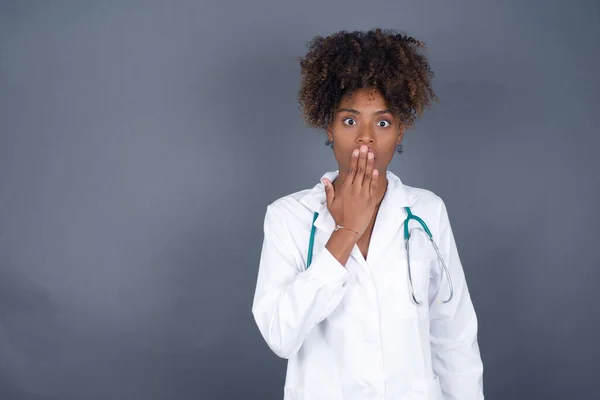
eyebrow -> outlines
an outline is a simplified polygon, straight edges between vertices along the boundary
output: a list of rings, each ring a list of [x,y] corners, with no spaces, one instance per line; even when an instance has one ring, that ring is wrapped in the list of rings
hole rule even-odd
[[[350,108],[341,108],[336,111],[339,113],[344,111],[359,115],[361,113],[357,110]],[[374,115],[378,115],[387,113],[391,114],[391,111],[388,109],[383,109],[385,110],[380,110],[373,113]]]

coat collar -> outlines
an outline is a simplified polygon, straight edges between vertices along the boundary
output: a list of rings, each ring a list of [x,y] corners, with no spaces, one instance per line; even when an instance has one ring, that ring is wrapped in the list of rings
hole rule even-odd
[[[383,252],[389,243],[400,228],[406,217],[405,207],[411,207],[419,197],[409,192],[398,176],[389,171],[385,171],[388,182],[387,189],[380,206],[370,241],[367,262],[374,263]],[[320,182],[298,200],[313,212],[318,212],[319,214],[314,224],[316,228],[328,234],[332,234],[335,223],[327,208],[325,190],[322,179],[326,178],[332,182],[339,175],[339,170],[324,173]],[[352,256],[362,263],[365,261],[356,245],[352,252]]]

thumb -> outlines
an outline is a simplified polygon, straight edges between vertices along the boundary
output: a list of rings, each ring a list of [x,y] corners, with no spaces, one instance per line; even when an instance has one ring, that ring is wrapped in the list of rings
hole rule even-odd
[[[330,207],[335,197],[333,185],[331,183],[328,179],[323,179],[323,183],[325,187],[327,206]]]

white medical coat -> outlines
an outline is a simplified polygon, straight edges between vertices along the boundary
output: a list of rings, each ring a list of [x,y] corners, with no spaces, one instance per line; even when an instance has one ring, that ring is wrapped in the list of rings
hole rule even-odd
[[[477,340],[478,325],[444,202],[431,191],[404,185],[396,175],[387,170],[388,186],[377,215],[366,260],[356,245],[344,267],[324,248],[336,225],[327,208],[323,184],[282,197],[267,207],[264,223],[264,238],[252,311],[259,330],[272,352],[288,360],[283,400],[364,400],[371,399],[402,400],[483,400],[483,367]],[[449,304],[436,304],[435,299],[447,299],[449,292],[446,277],[440,282],[442,268],[426,236],[415,230],[410,240],[412,278],[417,299],[423,301],[422,307],[412,303],[409,291],[403,229],[407,206],[427,223],[450,272],[454,288],[454,298]],[[306,268],[310,233],[315,210],[320,214],[314,223],[316,227],[312,264]],[[338,170],[322,175],[332,181],[338,176]],[[410,221],[410,228],[421,226],[415,221]]]

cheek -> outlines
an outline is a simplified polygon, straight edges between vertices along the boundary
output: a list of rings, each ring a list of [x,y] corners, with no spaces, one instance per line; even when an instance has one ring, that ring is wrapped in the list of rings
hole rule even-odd
[[[392,151],[388,150],[382,152],[380,151],[376,160],[375,161],[375,165],[379,167],[382,167],[387,165],[392,159],[395,153],[395,147]]]
[[[349,164],[351,154],[349,153],[343,148],[338,143],[337,147],[334,141],[333,153],[334,157],[338,163],[339,164],[343,166]]]
[[[352,152],[351,145],[347,144],[340,140],[336,141],[334,139],[333,146],[333,152],[336,159],[340,162],[349,162]]]

